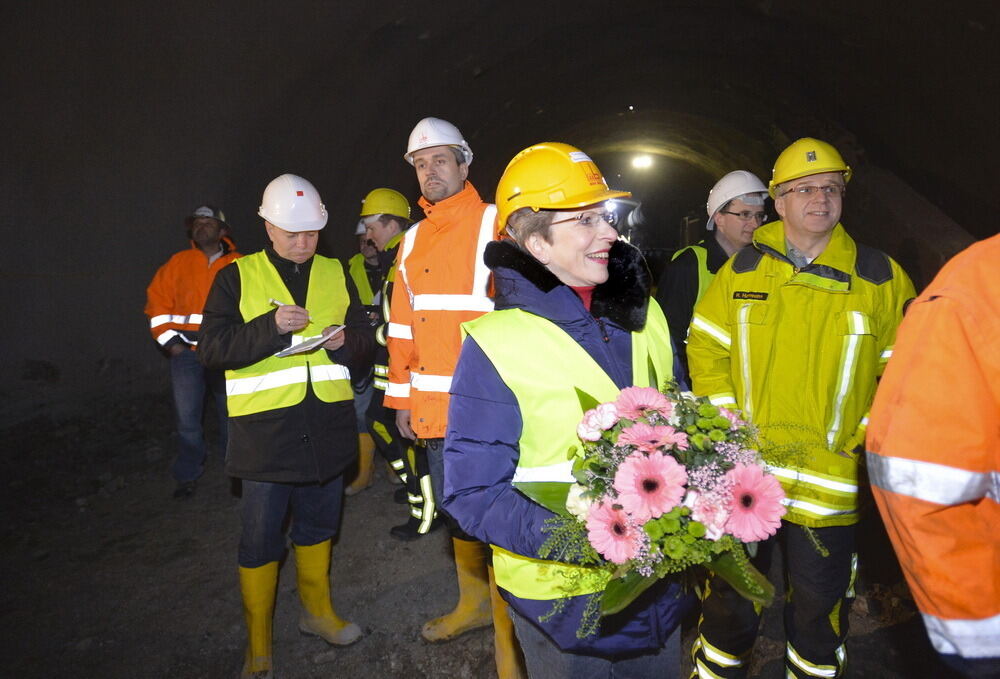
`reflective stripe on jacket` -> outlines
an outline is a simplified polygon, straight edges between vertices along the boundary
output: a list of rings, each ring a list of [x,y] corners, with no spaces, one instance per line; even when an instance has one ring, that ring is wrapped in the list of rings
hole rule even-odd
[[[494,312],[463,325],[463,329],[476,340],[518,402],[523,423],[519,443],[519,456],[513,481],[573,481],[571,460],[567,460],[567,452],[581,445],[575,432],[584,412],[577,395],[577,388],[601,402],[615,401],[619,390],[609,376],[579,344],[552,322],[519,309],[508,309]],[[588,594],[602,590],[608,581],[604,572],[579,566],[533,558],[494,546],[493,562],[497,585],[520,598],[540,600]],[[666,321],[656,302],[650,299],[645,328],[632,334],[632,374],[637,386],[656,386],[671,379],[673,358]]]
[[[226,371],[227,402],[230,418],[296,405],[305,398],[308,381],[318,399],[329,403],[353,399],[348,368],[332,361],[325,350],[318,349],[281,358],[270,356],[248,366]],[[325,326],[343,324],[349,302],[342,265],[336,260],[314,255],[305,308],[310,311],[310,324],[292,335],[292,346],[319,336]],[[270,299],[285,301],[291,299],[290,293],[263,251],[237,260],[241,282],[240,312],[246,323],[274,309]]]
[[[222,240],[223,254],[209,264],[207,256],[196,246],[174,254],[156,273],[147,289],[147,301],[144,312],[149,318],[150,331],[153,338],[164,349],[168,344],[180,342],[193,346],[197,345],[204,304],[217,272],[241,256],[227,237]]]
[[[393,237],[386,243],[385,251],[379,253],[380,265],[384,266],[383,259],[389,259],[390,263],[383,276],[381,291],[380,322],[376,329],[375,337],[377,345],[374,362],[374,377],[373,386],[384,392],[388,388],[389,368],[389,356],[387,346],[391,299],[397,271],[395,254],[406,231],[403,231]]]
[[[385,397],[386,407],[411,410],[411,428],[420,438],[440,438],[444,436],[451,380],[461,347],[460,325],[493,309],[493,303],[488,294],[489,270],[483,262],[483,253],[487,244],[496,238],[495,206],[483,203],[471,183],[466,182],[465,188],[454,196],[434,204],[420,198],[426,217],[405,233],[397,257],[397,283],[393,288],[388,329],[389,377]]]
[[[1000,398],[1000,236],[993,236],[955,256],[909,307],[873,405],[867,441],[869,474],[877,503],[934,647],[941,653],[971,658],[1000,657]]]
[[[739,408],[760,430],[765,456],[786,489],[787,521],[815,527],[857,523],[857,447],[863,443],[869,405],[874,394],[877,379],[890,355],[905,303],[914,296],[912,283],[896,262],[879,251],[856,244],[838,223],[826,248],[813,262],[799,270],[785,255],[784,224],[778,220],[756,230],[753,245],[744,248],[721,268],[693,314],[687,351],[694,392],[710,398],[714,404]]]

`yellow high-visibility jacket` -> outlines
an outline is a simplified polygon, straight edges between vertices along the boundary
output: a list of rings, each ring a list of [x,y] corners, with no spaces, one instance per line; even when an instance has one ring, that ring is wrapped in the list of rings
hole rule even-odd
[[[787,521],[813,527],[849,525],[857,522],[857,466],[877,379],[891,354],[905,304],[915,296],[913,285],[901,267],[884,253],[855,242],[838,223],[825,250],[810,264],[800,269],[787,257],[783,223],[777,220],[756,230],[753,242],[722,267],[694,311],[687,347],[693,390],[718,405],[738,408],[760,431],[763,455],[786,490]]]

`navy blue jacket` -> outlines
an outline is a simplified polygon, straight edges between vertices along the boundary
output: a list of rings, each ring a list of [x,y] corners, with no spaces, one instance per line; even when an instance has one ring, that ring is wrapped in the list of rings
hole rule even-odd
[[[542,532],[543,523],[554,514],[513,489],[512,480],[517,465],[522,421],[517,401],[479,345],[470,337],[465,339],[452,384],[445,448],[444,509],[455,518],[466,532],[485,542],[533,558],[548,536]],[[484,257],[494,274],[497,309],[518,308],[551,320],[578,342],[621,388],[632,386],[631,331],[644,327],[650,275],[638,250],[623,242],[615,243],[611,251],[608,282],[596,287],[589,313],[578,296],[543,266],[508,241],[489,244]],[[511,606],[549,635],[562,650],[607,657],[659,649],[679,623],[691,600],[681,595],[677,586],[664,581],[649,589],[625,611],[603,619],[599,634],[580,640],[576,636],[587,597],[573,597],[562,612],[542,623],[537,618],[551,611],[554,601],[523,600],[501,589],[501,593]],[[685,383],[679,362],[675,358],[675,375]]]

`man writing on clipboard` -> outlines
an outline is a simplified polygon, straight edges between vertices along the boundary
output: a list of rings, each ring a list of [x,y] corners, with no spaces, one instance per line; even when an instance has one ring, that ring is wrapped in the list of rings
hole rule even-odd
[[[348,366],[368,360],[374,347],[373,331],[359,301],[355,286],[338,261],[315,254],[320,230],[327,224],[327,212],[314,185],[300,177],[285,173],[266,187],[259,212],[272,245],[223,269],[216,278],[205,306],[199,357],[206,366],[225,369],[230,438],[226,461],[227,473],[242,480],[241,535],[238,555],[240,582],[249,639],[242,677],[269,677],[271,669],[271,629],[279,564],[287,548],[282,523],[291,511],[290,537],[294,547],[299,594],[303,608],[298,629],[336,645],[347,645],[361,638],[361,628],[338,617],[331,606],[329,569],[332,538],[337,534],[342,502],[344,469],[357,457],[357,433]],[[342,324],[343,330],[331,334],[317,349],[305,350],[310,340],[326,335]]]

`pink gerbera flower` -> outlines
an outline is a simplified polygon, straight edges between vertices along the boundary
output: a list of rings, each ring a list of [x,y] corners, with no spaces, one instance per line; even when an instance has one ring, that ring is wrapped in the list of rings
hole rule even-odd
[[[673,403],[664,395],[654,388],[644,387],[628,387],[621,391],[616,402],[618,414],[622,417],[633,420],[642,416],[648,411],[656,411],[666,418],[670,417],[673,411]]]
[[[781,502],[785,494],[778,480],[772,475],[765,473],[761,466],[737,464],[726,473],[727,480],[732,483],[732,493],[729,509],[731,513],[726,525],[726,530],[735,537],[746,542],[761,541],[774,534],[780,526],[780,518],[787,512]]]
[[[679,504],[684,494],[687,477],[686,469],[670,456],[657,453],[647,456],[641,453],[634,453],[623,461],[616,472],[613,485],[618,494],[618,500],[624,509],[640,524],[663,514]]]
[[[650,425],[643,422],[638,422],[620,431],[617,441],[617,445],[631,445],[642,451],[652,453],[675,444],[678,448],[685,449],[689,446],[686,434],[677,431],[669,425]]]
[[[637,555],[640,545],[639,530],[631,523],[623,510],[615,509],[612,505],[602,502],[591,505],[586,522],[589,542],[598,552],[613,563],[622,564]]]

